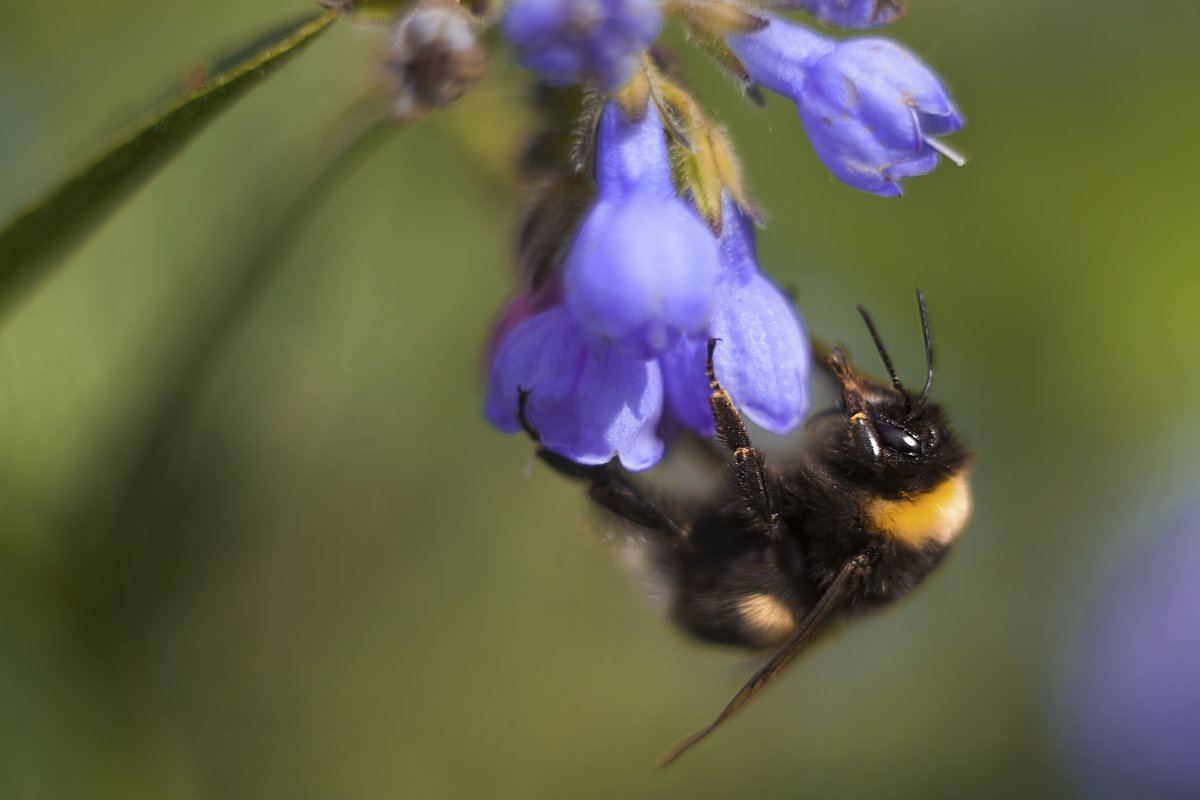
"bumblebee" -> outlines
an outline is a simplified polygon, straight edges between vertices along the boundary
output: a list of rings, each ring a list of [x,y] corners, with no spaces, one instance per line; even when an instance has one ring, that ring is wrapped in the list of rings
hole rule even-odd
[[[728,489],[685,518],[639,489],[617,465],[582,466],[540,447],[538,457],[561,474],[587,481],[591,499],[630,526],[647,554],[652,580],[665,588],[669,616],[677,625],[702,640],[754,648],[777,647],[773,656],[745,684],[711,724],[679,741],[658,763],[664,767],[716,729],[758,694],[835,619],[870,611],[903,597],[937,566],[964,529],[972,508],[967,473],[971,456],[949,426],[944,408],[929,399],[934,376],[932,341],[923,293],[917,291],[928,375],[919,397],[902,384],[869,314],[858,307],[889,376],[891,386],[875,383],[854,370],[841,348],[834,348],[824,360],[840,387],[839,406],[814,416],[815,440],[792,469],[775,470],[751,442],[741,418],[713,371],[713,354],[720,341],[710,340],[706,367],[717,436],[730,453]],[[519,401],[524,429],[536,440],[538,434],[524,419],[525,390]]]

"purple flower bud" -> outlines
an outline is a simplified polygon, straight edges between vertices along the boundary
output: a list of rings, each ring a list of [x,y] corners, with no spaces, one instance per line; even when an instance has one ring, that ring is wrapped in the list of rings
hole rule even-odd
[[[885,38],[863,38],[834,42],[797,25],[775,18],[761,31],[727,36],[728,44],[758,83],[796,102],[803,125],[819,158],[836,177],[854,188],[884,196],[900,196],[900,179],[930,172],[937,164],[939,152],[961,164],[960,158],[934,138],[960,130],[964,122],[938,77],[908,50]]]
[[[655,39],[663,21],[657,0],[514,0],[507,14],[504,25],[505,34],[516,50],[519,61],[552,85],[565,86],[576,83],[592,83],[605,92],[615,91],[627,81],[639,57]]]
[[[872,28],[887,25],[899,18],[904,12],[903,7],[891,0],[787,0],[785,7],[803,9],[824,25],[843,28]]]
[[[810,349],[804,326],[789,297],[760,271],[755,258],[753,222],[725,195],[723,216],[725,221],[720,243],[722,274],[709,334],[719,340],[714,353],[714,372],[737,407],[754,423],[774,433],[785,434],[801,423],[809,407],[808,383],[811,365]],[[689,337],[661,358],[669,408],[677,419],[701,435],[710,435],[715,431],[709,399],[711,392],[706,379],[707,337]]]
[[[597,202],[588,213],[568,254],[564,279],[566,304],[588,334],[611,342],[617,351],[631,358],[651,359],[675,347],[683,333],[700,334],[706,329],[712,313],[719,270],[716,241],[709,230],[674,193],[664,135],[658,115],[651,105],[640,121],[629,121],[616,104],[609,104],[600,120],[597,141]]]
[[[526,417],[548,449],[581,464],[604,464],[617,455],[625,468],[636,471],[649,468],[660,460],[665,445],[655,432],[663,410],[663,383],[658,362],[624,358],[607,344],[587,335],[564,307],[558,306],[525,320],[500,341],[492,358],[485,412],[492,424],[508,434],[520,431],[518,392],[527,389]]]

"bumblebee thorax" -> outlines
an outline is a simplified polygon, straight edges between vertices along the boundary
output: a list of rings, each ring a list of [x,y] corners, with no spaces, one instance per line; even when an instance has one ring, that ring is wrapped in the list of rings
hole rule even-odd
[[[963,471],[948,478],[926,491],[898,498],[870,497],[864,502],[862,511],[865,527],[871,534],[885,536],[905,545],[916,548],[932,544],[949,545],[958,537],[968,522],[973,507],[968,479]]]

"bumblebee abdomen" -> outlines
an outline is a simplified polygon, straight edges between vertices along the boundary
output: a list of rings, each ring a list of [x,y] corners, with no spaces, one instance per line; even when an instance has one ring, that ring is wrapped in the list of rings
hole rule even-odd
[[[813,599],[806,580],[799,584],[777,565],[777,555],[772,548],[756,543],[732,557],[725,553],[720,559],[702,551],[677,551],[665,553],[664,567],[673,583],[669,613],[674,622],[696,637],[707,641],[756,648],[778,645],[794,632],[799,622],[811,606]]]
[[[744,595],[737,603],[737,610],[741,618],[741,622],[748,639],[765,646],[771,646],[780,644],[795,631],[799,621],[793,610],[778,597],[762,593]]]
[[[671,615],[674,622],[698,638],[710,642],[754,648],[777,646],[795,631],[803,612],[788,598],[763,592],[737,593],[718,590],[702,592],[682,592],[676,596]]]

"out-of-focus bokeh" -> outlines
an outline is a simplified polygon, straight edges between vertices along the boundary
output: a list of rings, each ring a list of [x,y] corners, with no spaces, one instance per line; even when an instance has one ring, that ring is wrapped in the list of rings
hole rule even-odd
[[[732,723],[666,773],[652,765],[673,739],[709,720],[758,664],[747,655],[688,642],[652,613],[577,488],[540,467],[526,478],[530,443],[492,431],[481,417],[483,341],[511,282],[511,236],[522,202],[513,164],[530,127],[525,78],[495,46],[491,73],[451,110],[380,140],[320,197],[284,250],[265,245],[291,201],[361,107],[384,31],[345,21],[221,118],[0,322],[0,797],[64,798],[1059,797],[1088,789],[1069,702],[1091,607],[1152,571],[1123,569],[1153,526],[1200,492],[1193,453],[1200,444],[1200,235],[1198,231],[1200,4],[1183,0],[1153,3],[913,0],[908,16],[889,30],[946,78],[969,123],[952,141],[971,161],[909,182],[899,202],[865,196],[833,181],[814,158],[788,101],[749,106],[697,52],[679,48],[697,94],[730,129],[754,191],[772,218],[759,243],[764,266],[793,290],[813,334],[848,346],[864,366],[875,361],[854,302],[870,307],[905,376],[919,382],[923,367],[913,288],[927,292],[938,352],[937,395],[975,449],[976,517],[959,550],[911,600],[829,637]],[[9,3],[0,34],[0,219],[46,191],[152,101],[185,84],[208,58],[312,7],[295,0],[190,2]],[[1188,598],[1200,610],[1200,574]]]
[[[1148,797],[1161,798],[1195,797],[1200,780],[1200,718],[1197,714],[1197,677],[1200,673],[1200,616],[1196,612],[1196,580],[1200,570],[1200,523],[1197,518],[1196,499],[1162,516],[1122,561],[1122,575],[1114,575],[1087,616],[1065,688],[1071,752],[1091,795],[1098,798]]]

